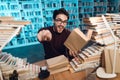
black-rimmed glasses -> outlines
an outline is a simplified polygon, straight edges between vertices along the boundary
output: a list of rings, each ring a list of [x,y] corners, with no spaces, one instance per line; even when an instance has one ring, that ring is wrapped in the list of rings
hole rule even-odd
[[[59,19],[55,19],[55,21],[61,24],[61,23],[66,24],[67,24],[67,20],[62,21],[62,19],[58,18]]]

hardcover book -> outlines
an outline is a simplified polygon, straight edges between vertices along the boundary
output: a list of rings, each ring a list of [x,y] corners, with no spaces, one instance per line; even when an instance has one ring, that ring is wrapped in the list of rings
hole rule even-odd
[[[80,50],[87,44],[91,37],[93,31],[92,30],[88,30],[87,35],[84,34],[79,28],[75,28],[68,37],[64,43],[65,46],[70,50],[75,51],[79,51]]]
[[[69,63],[67,58],[63,55],[62,55],[52,58],[46,60],[48,67],[49,68],[55,68],[55,67],[63,65],[63,66]]]
[[[113,66],[114,62],[113,64],[114,56],[114,50],[112,49],[105,49],[104,52],[104,57],[103,61],[105,61],[101,63],[105,65],[102,65],[105,67],[105,71],[108,73],[112,73],[113,69]],[[115,63],[116,61],[115,66],[115,73],[120,73],[120,67],[119,69],[120,63],[120,50],[115,51],[117,52],[116,55],[116,59]]]
[[[52,58],[46,60],[48,68],[48,69],[50,72],[50,74],[54,74],[57,73],[68,70],[70,68],[68,66],[69,62],[67,58],[63,55],[62,55]]]

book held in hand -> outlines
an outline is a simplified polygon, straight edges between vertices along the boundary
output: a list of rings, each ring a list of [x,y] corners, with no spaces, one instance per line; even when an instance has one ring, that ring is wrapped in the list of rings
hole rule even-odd
[[[68,37],[64,43],[65,46],[70,50],[75,51],[79,51],[80,50],[87,44],[91,37],[93,31],[92,30],[88,30],[87,35],[84,34],[79,28],[75,28]]]

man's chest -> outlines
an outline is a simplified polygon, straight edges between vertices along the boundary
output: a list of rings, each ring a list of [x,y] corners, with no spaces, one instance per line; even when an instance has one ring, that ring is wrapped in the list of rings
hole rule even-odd
[[[65,39],[64,35],[53,35],[53,37],[51,43],[51,45],[52,43],[54,47],[59,47],[63,46],[66,39]]]

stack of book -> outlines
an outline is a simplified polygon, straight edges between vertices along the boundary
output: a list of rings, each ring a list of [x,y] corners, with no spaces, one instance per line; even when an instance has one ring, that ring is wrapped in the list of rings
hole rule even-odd
[[[82,51],[80,53],[79,52],[77,56],[76,54],[76,57],[71,60],[70,63],[72,67],[70,68],[71,72],[75,72],[78,71],[91,67],[97,67],[99,64],[101,53],[103,49],[102,47],[97,45],[98,44],[94,45],[96,44],[90,46],[89,43],[92,41],[90,40],[93,32],[93,30],[88,29],[88,30],[87,34],[84,34],[79,28],[75,28],[71,33],[67,39],[66,40],[64,44],[68,49],[74,51],[74,52],[78,51]],[[88,46],[88,47],[85,46],[89,45]]]
[[[72,67],[74,70],[74,72],[80,71],[85,69],[88,68],[94,68],[99,66],[100,64],[100,62],[101,54],[104,48],[103,47],[96,44],[94,44],[88,47],[83,50],[78,54],[77,59],[76,58],[72,59],[72,61],[70,63]]]
[[[120,39],[120,29],[119,29],[115,31],[116,37],[117,35]],[[120,27],[120,26],[119,25],[119,27]]]
[[[106,73],[111,73],[109,74],[113,73],[113,65],[115,65],[114,73],[115,72],[116,73],[120,73],[120,67],[119,69],[120,63],[120,49],[117,49],[116,51],[116,55],[115,64],[114,61],[114,49],[107,49],[105,48],[103,53],[103,57],[104,57],[102,60],[102,65],[105,69]],[[106,58],[106,56],[107,56],[107,57]]]
[[[1,17],[0,18],[0,24],[5,25],[22,25],[20,26],[25,25],[27,25],[31,23],[28,21],[19,20],[15,20],[13,17],[9,16],[3,16]]]
[[[114,26],[113,30],[115,31],[115,35],[120,38],[120,14],[106,14],[106,15],[111,17],[112,18],[111,22],[115,25]]]
[[[14,20],[14,18],[13,17],[9,17],[5,16],[7,17],[0,17],[0,52],[6,44],[15,36],[19,33],[22,27],[25,27],[23,26],[31,23],[28,21],[22,21]]]
[[[20,32],[21,28],[28,24],[30,24],[30,22],[28,21],[20,21],[16,20],[12,17],[7,16],[5,17],[0,17],[0,80],[3,80],[3,75],[5,79],[5,80],[9,80],[10,75],[13,74],[14,69],[15,70],[17,71],[19,76],[18,76],[20,80],[30,80],[37,77],[39,72],[40,72],[40,66],[35,65],[33,64],[29,64],[26,59],[24,59],[17,57],[12,56],[10,53],[2,52],[3,47],[8,44],[9,41]]]
[[[97,44],[91,45],[90,45],[86,48],[83,49],[76,57],[77,58],[72,59],[72,61],[70,63],[75,72],[78,71],[88,68],[92,68],[90,67],[94,68],[99,66],[100,65],[101,55],[104,49],[105,46],[107,48],[114,48],[114,42],[115,42],[110,30],[103,19],[102,16],[98,15],[100,16],[94,17],[84,18],[84,21],[88,27],[88,29],[94,30],[93,31],[91,38],[91,41],[96,42],[94,43],[98,43]],[[118,31],[115,33],[119,34],[119,31],[116,30],[120,29],[119,24],[119,19],[114,19],[116,18],[111,16],[113,15],[105,15],[106,19],[107,20],[109,25],[110,25],[110,28],[114,31]],[[76,44],[72,45],[72,48],[76,47],[74,46],[76,45],[80,46],[80,44],[78,45],[79,44]],[[116,39],[117,41],[119,40],[116,35]],[[86,44],[90,42],[86,41]],[[83,36],[82,39],[83,40],[84,40]],[[74,37],[76,36],[71,36]],[[114,20],[116,21],[113,21]],[[99,43],[99,46],[98,44]],[[104,44],[104,47],[103,46]]]
[[[110,16],[111,18],[111,22],[116,24],[120,24],[120,14],[106,14],[106,16]]]
[[[88,24],[88,29],[92,29],[93,31],[92,38],[91,39],[96,42],[104,45],[110,45],[114,43],[114,40],[111,33],[110,34],[110,30],[105,26],[105,22],[103,20],[101,16],[97,16],[99,17],[94,17],[84,18],[84,22],[87,26]],[[110,16],[106,16],[106,19],[109,21],[113,20],[112,19]],[[114,24],[112,22],[108,22],[111,28],[112,26],[113,28]]]
[[[5,52],[1,52],[3,53],[0,53],[0,68],[1,72],[5,79],[9,79],[9,75],[12,74],[14,70],[18,70],[17,71],[19,75],[20,80],[25,80],[32,79],[37,77],[39,72],[40,72],[40,66],[32,64],[30,64],[25,60],[27,59],[24,59],[12,56],[11,54]]]
[[[69,70],[69,66],[67,65],[69,65],[69,61],[68,60],[64,55],[62,55],[52,58],[46,60],[48,68],[48,69],[50,72],[50,74],[53,74],[61,72],[68,70]]]

